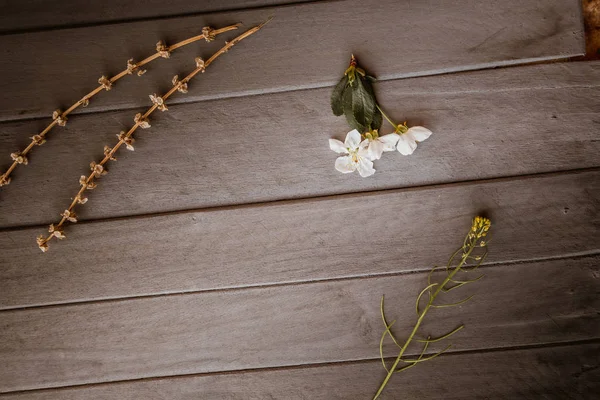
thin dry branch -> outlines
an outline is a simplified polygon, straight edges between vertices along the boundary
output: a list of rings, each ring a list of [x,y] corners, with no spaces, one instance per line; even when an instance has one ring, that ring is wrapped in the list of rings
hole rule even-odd
[[[158,58],[169,58],[171,52],[174,50],[194,42],[204,39],[209,42],[215,39],[217,35],[236,29],[241,25],[240,23],[219,29],[215,29],[208,27],[203,27],[202,34],[187,39],[170,46],[165,45],[161,40],[156,44],[156,53],[134,64],[133,59],[127,60],[127,68],[116,75],[110,78],[103,75],[98,80],[99,86],[84,96],[64,111],[58,110],[54,111],[52,116],[53,121],[38,134],[31,137],[32,140],[26,148],[21,151],[10,154],[13,161],[9,168],[4,173],[0,175],[0,186],[8,185],[11,181],[11,174],[19,164],[28,165],[28,160],[27,156],[35,146],[44,144],[46,140],[46,136],[55,125],[65,126],[68,120],[67,116],[81,106],[86,107],[89,103],[90,99],[99,93],[103,90],[110,91],[114,83],[120,79],[137,71],[138,76],[142,75],[147,71],[140,68]]]
[[[48,243],[52,238],[65,239],[64,226],[66,222],[77,223],[77,216],[74,210],[77,204],[85,204],[88,198],[83,195],[86,191],[94,189],[97,185],[96,180],[107,173],[105,166],[108,162],[116,160],[115,154],[121,146],[125,145],[127,149],[133,150],[133,134],[139,126],[143,129],[150,128],[149,117],[156,109],[167,112],[166,100],[177,91],[186,94],[189,81],[199,73],[204,72],[209,65],[239,42],[261,29],[270,19],[247,31],[230,41],[205,61],[199,57],[195,58],[196,68],[183,79],[179,80],[177,75],[172,80],[173,86],[168,92],[161,96],[154,94],[149,96],[153,104],[144,114],[139,113],[135,115],[134,120],[135,124],[127,131],[122,131],[117,135],[118,141],[113,147],[105,146],[104,151],[105,157],[100,161],[90,163],[91,174],[81,176],[79,182],[81,187],[68,208],[61,214],[62,218],[57,224],[50,224],[48,236],[40,235],[37,239],[38,246],[45,253],[48,249]]]

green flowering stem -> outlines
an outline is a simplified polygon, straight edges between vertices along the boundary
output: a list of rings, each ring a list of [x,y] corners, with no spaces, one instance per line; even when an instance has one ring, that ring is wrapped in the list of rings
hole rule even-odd
[[[420,315],[410,335],[403,346],[401,348],[400,352],[381,385],[373,398],[375,400],[380,396],[398,365],[402,361],[402,357],[419,329],[424,318],[428,311],[432,306],[434,301],[441,290],[456,274],[464,264],[466,260],[464,257],[457,266],[434,292],[431,297],[426,306]],[[470,247],[468,255],[473,250]]]
[[[417,298],[416,307],[418,318],[412,331],[404,344],[400,346],[390,330],[394,322],[388,325],[385,317],[383,297],[381,303],[381,315],[386,329],[380,341],[380,355],[387,374],[373,398],[375,400],[379,398],[393,374],[407,369],[421,362],[433,359],[450,349],[450,344],[443,350],[431,356],[423,357],[429,343],[436,342],[447,338],[462,329],[463,325],[440,337],[433,339],[429,337],[425,340],[414,338],[429,309],[457,306],[469,300],[474,296],[470,296],[459,302],[450,304],[433,304],[439,294],[457,287],[445,288],[448,283],[457,283],[461,286],[479,280],[481,277],[468,281],[458,281],[453,279],[459,271],[472,271],[480,265],[485,257],[470,257],[475,248],[486,247],[486,242],[480,239],[486,236],[490,226],[490,222],[487,218],[476,217],[473,221],[472,227],[461,247],[451,256],[446,268],[447,275],[441,284],[431,283],[431,275],[438,267],[432,269],[428,277],[428,286],[420,292]],[[400,347],[400,351],[391,368],[388,369],[383,356],[383,341],[386,335],[390,335],[394,343]],[[413,339],[417,342],[426,343],[418,359],[407,360],[402,358]],[[423,294],[429,290],[429,299],[423,310],[419,312],[419,304]],[[453,260],[462,250],[463,254],[460,261],[456,267],[450,270],[450,266]],[[468,270],[464,269],[469,259],[474,259],[478,261],[476,265]],[[402,362],[410,364],[398,370],[398,365]],[[434,287],[438,287],[432,294],[431,291]]]

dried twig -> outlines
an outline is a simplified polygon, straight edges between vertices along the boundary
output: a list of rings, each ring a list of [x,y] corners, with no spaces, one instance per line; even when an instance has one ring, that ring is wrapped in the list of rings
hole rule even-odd
[[[104,90],[109,91],[115,82],[124,77],[132,74],[137,71],[138,76],[142,75],[147,71],[140,68],[158,58],[169,58],[171,52],[174,50],[194,42],[204,39],[210,42],[218,35],[238,28],[242,24],[235,24],[218,29],[214,29],[209,27],[203,27],[201,35],[198,35],[169,46],[160,41],[156,44],[156,53],[134,64],[133,59],[127,60],[127,68],[116,75],[110,78],[103,75],[98,80],[99,86],[95,89],[84,96],[63,112],[60,109],[53,112],[53,121],[38,134],[31,137],[32,141],[24,150],[10,154],[13,162],[4,174],[0,174],[0,187],[9,184],[11,180],[10,175],[19,164],[28,165],[28,160],[27,155],[31,152],[34,146],[44,144],[48,133],[55,125],[65,126],[68,120],[67,116],[81,106],[86,107],[92,97]]]
[[[156,109],[167,111],[166,100],[177,91],[183,93],[187,92],[189,81],[199,73],[204,72],[207,67],[219,57],[239,42],[261,29],[269,20],[247,31],[230,41],[206,61],[199,57],[195,58],[196,68],[180,81],[177,75],[172,79],[173,86],[168,92],[161,96],[155,94],[149,95],[153,104],[144,114],[140,113],[135,115],[134,120],[135,124],[127,131],[122,131],[117,135],[118,141],[113,147],[105,146],[104,151],[105,157],[100,161],[90,163],[91,172],[88,176],[82,175],[79,181],[81,187],[68,208],[61,214],[62,218],[57,224],[50,224],[48,236],[40,235],[37,239],[38,246],[45,253],[48,249],[48,243],[52,238],[65,239],[64,224],[68,222],[77,222],[77,216],[74,210],[77,204],[85,204],[88,200],[83,193],[96,187],[96,179],[108,173],[105,166],[109,161],[116,161],[115,154],[123,144],[129,150],[134,150],[133,144],[134,140],[132,136],[139,126],[143,129],[150,128],[149,117]]]

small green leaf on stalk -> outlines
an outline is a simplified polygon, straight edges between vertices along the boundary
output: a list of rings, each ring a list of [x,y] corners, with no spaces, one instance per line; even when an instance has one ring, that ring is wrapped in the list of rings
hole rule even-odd
[[[362,134],[366,129],[366,127],[357,121],[354,115],[352,107],[353,103],[353,90],[348,89],[343,92],[342,100],[343,108],[344,115],[350,127],[357,130]]]
[[[334,115],[339,116],[343,115],[343,105],[342,100],[343,94],[346,89],[348,85],[348,77],[344,75],[335,87],[331,95],[331,107]]]
[[[373,95],[366,89],[362,79],[359,76],[356,80],[356,86],[352,88],[352,110],[354,118],[363,128],[362,133],[370,126],[373,120],[373,116],[375,111],[375,100]]]
[[[375,95],[374,90],[371,84],[376,79],[367,75],[367,78],[363,83],[365,89],[369,92],[373,99],[375,105],[372,122],[371,121],[370,128],[373,130],[380,130],[383,123],[383,117],[381,112],[377,106],[377,101]]]

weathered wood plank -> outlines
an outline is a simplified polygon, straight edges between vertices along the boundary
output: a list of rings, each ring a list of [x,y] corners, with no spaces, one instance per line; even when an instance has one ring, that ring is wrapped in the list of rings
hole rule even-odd
[[[385,293],[389,319],[399,320],[394,327],[404,333],[414,322],[414,299],[426,281],[426,273],[355,279],[297,285],[192,294],[0,312],[0,350],[3,367],[0,371],[0,392],[162,376],[317,363],[346,361],[377,357],[382,325],[379,309],[380,296]],[[444,301],[456,301],[468,293],[476,296],[472,303],[433,311],[423,326],[425,334],[438,335],[464,323],[467,327],[453,337],[453,350],[497,348],[600,338],[599,256],[510,265],[501,264],[484,268],[485,278],[459,293],[453,292]],[[393,345],[386,347],[386,355],[394,355]]]
[[[86,300],[225,288],[419,270],[443,261],[459,244],[470,223],[470,218],[480,210],[492,215],[494,226],[494,246],[488,261],[499,262],[554,256],[599,250],[600,238],[600,171],[533,178],[395,191],[248,207],[240,207],[93,223],[81,223],[67,230],[68,240],[53,243],[48,253],[39,252],[34,239],[44,228],[0,232],[0,306],[6,308]]]
[[[593,343],[529,349],[445,355],[395,376],[387,388],[381,400],[403,398],[464,400],[477,398],[493,400],[523,399],[590,400],[595,399],[600,391],[600,370],[597,366],[600,353],[600,345]],[[82,387],[11,394],[0,397],[6,400],[114,400],[137,400],[142,398],[149,400],[181,400],[190,398],[240,400],[256,399],[325,400],[370,399],[383,377],[383,369],[379,361],[359,362],[234,373],[176,377]]]
[[[377,163],[378,173],[368,179],[338,173],[333,167],[336,154],[328,150],[328,137],[343,138],[347,129],[345,121],[332,115],[328,104],[330,88],[215,101],[171,107],[169,112],[158,115],[152,129],[138,133],[135,153],[126,152],[110,168],[111,172],[90,195],[90,202],[78,211],[82,220],[177,210],[401,187],[600,166],[600,142],[597,137],[600,122],[597,112],[600,108],[600,62],[544,65],[385,82],[376,86],[380,99],[400,119],[430,127],[436,133],[408,158],[392,152]],[[17,169],[13,183],[0,193],[0,227],[51,223],[67,205],[79,187],[77,181],[91,160],[100,158],[103,145],[113,142],[119,130],[130,125],[134,110],[75,117],[59,135],[34,152],[29,166]],[[36,122],[3,123],[0,130],[0,147],[7,154],[23,146]]]
[[[110,23],[140,19],[172,17],[181,15],[214,12],[227,10],[259,7],[308,2],[316,0],[205,0],[194,2],[187,0],[171,0],[167,2],[158,0],[138,0],[91,2],[83,0],[64,2],[56,2],[52,5],[44,0],[29,0],[25,2],[18,0],[3,0],[3,12],[0,16],[0,34],[46,29],[52,29],[91,24]]]
[[[192,83],[188,96],[175,96],[173,101],[192,101],[334,85],[346,66],[350,52],[356,53],[379,78],[385,79],[522,63],[537,60],[564,58],[584,53],[580,3],[575,0],[505,0],[491,4],[473,0],[461,0],[439,4],[390,0],[350,0],[342,2],[319,2],[287,7],[211,14],[140,22],[4,36],[0,37],[0,59],[4,60],[1,71],[7,79],[0,80],[0,120],[49,116],[58,106],[67,107],[91,89],[100,75],[121,72],[127,59],[146,57],[158,39],[179,40],[194,35],[206,24],[217,26],[242,21],[248,28],[272,15],[276,18],[258,34],[238,46],[203,76],[202,82]],[[209,46],[201,44],[189,46],[174,54],[170,62],[159,60],[152,64],[143,79],[132,78],[119,81],[117,90],[95,97],[85,112],[136,107],[148,104],[148,93],[169,88],[172,75],[190,69],[197,54],[208,55],[222,44],[225,37]]]

